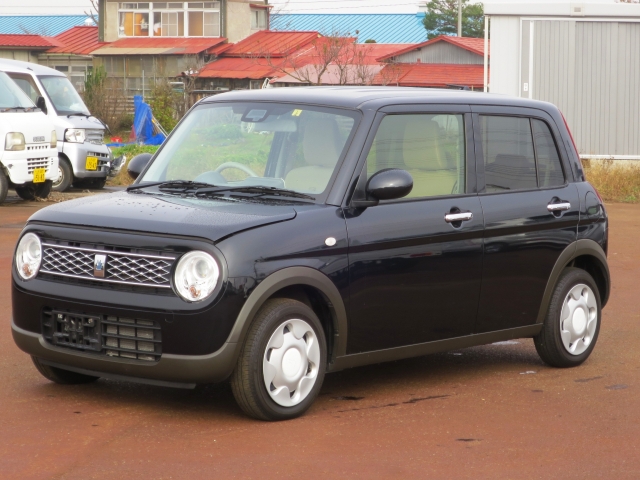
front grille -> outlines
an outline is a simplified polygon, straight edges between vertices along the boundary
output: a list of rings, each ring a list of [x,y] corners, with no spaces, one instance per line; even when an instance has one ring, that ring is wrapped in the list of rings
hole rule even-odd
[[[145,361],[156,361],[160,359],[162,352],[161,330],[157,322],[149,320],[102,315],[95,315],[79,314],[55,309],[45,308],[42,315],[43,336],[47,342],[56,346],[74,349],[82,352]]]
[[[26,146],[26,150],[30,151],[39,150],[45,150],[50,148],[52,147],[48,144],[32,144]]]
[[[29,158],[27,161],[27,170],[29,174],[32,174],[35,169],[39,168],[43,168],[48,169],[53,163],[53,159],[46,157],[40,158]]]
[[[57,245],[43,242],[43,257],[40,271],[45,274],[119,284],[170,289],[171,269],[176,257],[132,253]],[[96,260],[96,255],[105,256],[104,264],[100,266]],[[105,276],[100,276],[101,272]]]
[[[109,154],[105,153],[93,152],[89,152],[88,151],[87,156],[93,156],[98,158],[98,170],[102,171],[103,170],[107,169],[110,164],[110,159]]]
[[[104,130],[98,129],[87,129],[85,132],[85,137],[87,142],[98,145],[102,145],[104,142],[103,140]]]

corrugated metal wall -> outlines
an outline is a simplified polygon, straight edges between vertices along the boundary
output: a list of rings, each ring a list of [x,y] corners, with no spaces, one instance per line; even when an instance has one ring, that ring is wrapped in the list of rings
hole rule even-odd
[[[497,16],[491,17],[490,24],[490,52],[491,62],[489,83],[490,91],[509,95],[518,96],[519,88],[519,56],[520,18],[513,16]]]
[[[571,128],[581,154],[604,155],[640,155],[640,23],[561,20],[539,20],[534,22],[534,41],[530,51],[521,53],[521,62],[528,58],[529,53],[533,53],[532,98],[553,102],[563,111]],[[529,46],[522,42],[523,49]]]
[[[483,64],[483,56],[475,54],[446,42],[438,42],[421,49],[412,51],[395,57],[396,61],[402,63],[415,63],[419,60],[423,63],[454,64]]]

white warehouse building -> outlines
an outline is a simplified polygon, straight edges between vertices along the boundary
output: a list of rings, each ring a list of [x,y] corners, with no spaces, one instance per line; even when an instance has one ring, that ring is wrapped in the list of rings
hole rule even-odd
[[[485,89],[492,92],[552,102],[561,109],[574,136],[579,152],[583,158],[605,158],[640,160],[640,4],[602,3],[582,3],[557,1],[552,3],[485,3],[486,31],[491,61],[490,70],[485,66]]]

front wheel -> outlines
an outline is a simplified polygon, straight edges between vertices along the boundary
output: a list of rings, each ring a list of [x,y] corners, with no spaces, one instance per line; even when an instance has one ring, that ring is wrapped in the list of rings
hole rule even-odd
[[[250,329],[231,379],[233,394],[242,410],[251,417],[263,420],[285,420],[300,416],[310,407],[318,394],[323,382],[327,358],[327,347],[323,328],[318,318],[311,308],[296,300],[281,298],[269,300],[258,313]]]
[[[7,178],[3,171],[2,166],[0,166],[0,204],[3,203],[7,196],[9,187],[9,183]]]
[[[53,182],[52,187],[52,191],[63,192],[67,190],[71,184],[73,179],[73,172],[71,166],[67,160],[61,157],[59,157],[58,167],[59,175],[57,180]]]
[[[52,187],[52,180],[48,180],[44,182],[35,184],[33,183],[27,183],[23,185],[19,185],[15,186],[16,193],[24,200],[35,200],[39,198],[44,199],[48,197],[51,191]]]
[[[541,332],[533,339],[537,351],[543,361],[553,367],[564,368],[580,365],[588,358],[595,346],[599,334],[601,314],[601,306],[599,292],[591,275],[582,269],[574,268],[567,268],[561,274],[556,285]]]
[[[32,360],[37,370],[47,379],[55,383],[69,385],[90,383],[96,381],[100,377],[91,376],[66,370],[50,366],[42,363],[39,358],[32,356]]]

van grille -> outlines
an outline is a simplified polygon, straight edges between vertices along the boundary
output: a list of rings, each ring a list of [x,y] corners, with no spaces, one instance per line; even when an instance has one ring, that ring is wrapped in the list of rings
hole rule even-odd
[[[90,315],[45,308],[42,316],[43,336],[46,341],[56,346],[74,349],[82,352],[145,361],[158,361],[162,354],[161,328],[155,321],[106,315]]]
[[[104,143],[103,138],[104,134],[104,130],[100,129],[87,129],[85,133],[86,135],[86,141],[92,144],[101,145]]]
[[[53,159],[46,157],[40,158],[29,158],[27,161],[27,168],[28,174],[32,174],[35,169],[39,168],[43,168],[48,169],[53,163]]]
[[[176,257],[141,254],[56,245],[43,242],[43,257],[40,272],[47,274],[112,283],[171,289],[170,280],[171,269]],[[93,271],[96,261],[96,255],[106,255],[102,271]],[[98,276],[103,272],[104,276]]]

